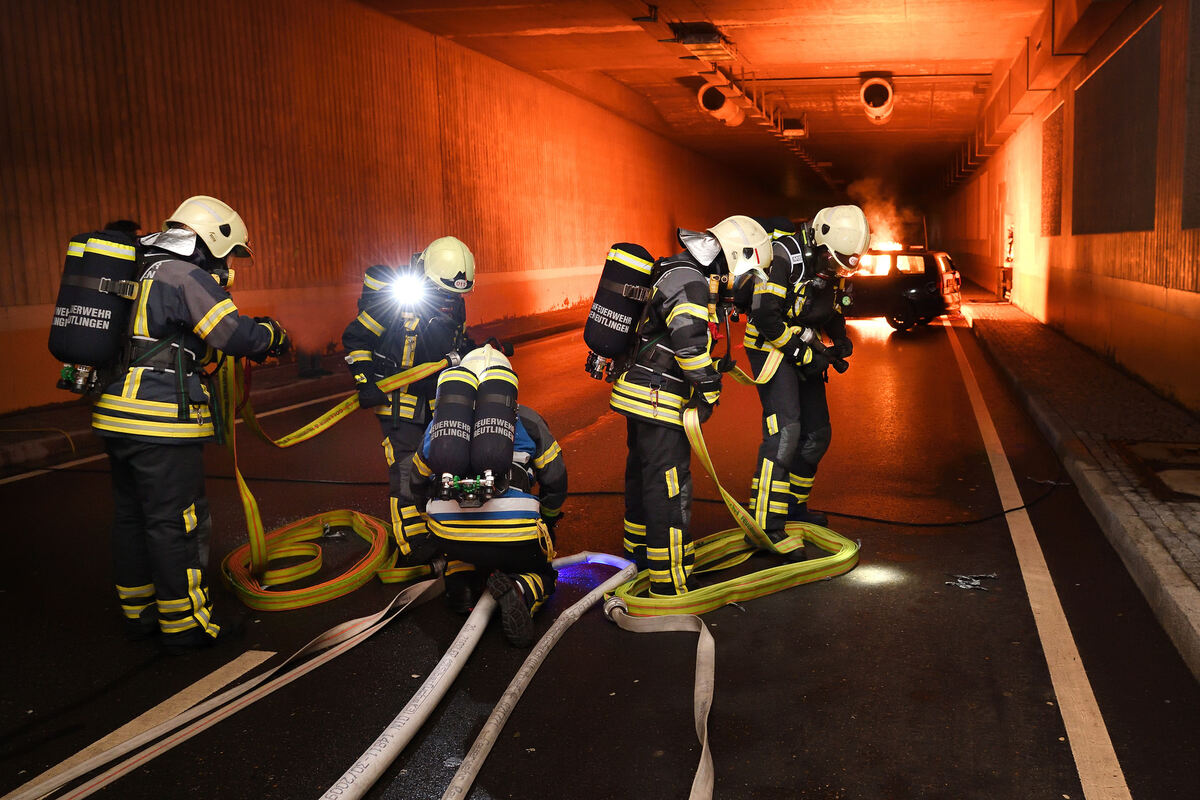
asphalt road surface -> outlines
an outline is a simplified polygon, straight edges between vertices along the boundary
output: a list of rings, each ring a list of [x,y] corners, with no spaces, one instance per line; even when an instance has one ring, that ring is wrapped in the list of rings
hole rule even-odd
[[[811,498],[838,532],[861,543],[861,563],[849,573],[704,615],[716,642],[716,686],[709,726],[718,798],[1020,798],[1171,798],[1195,797],[1200,781],[1200,691],[1030,420],[960,322],[899,335],[878,320],[851,323],[856,347],[849,372],[829,379],[834,435]],[[102,458],[67,470],[1,484],[7,543],[0,612],[6,642],[0,675],[0,792],[15,789],[146,713],[169,716],[161,704],[190,689],[200,697],[279,662],[316,635],[341,622],[380,610],[401,588],[374,582],[332,603],[290,612],[251,612],[244,638],[185,657],[164,656],[153,641],[124,640],[110,574],[107,524],[111,510],[106,460]],[[621,631],[594,608],[569,629],[516,705],[469,798],[686,798],[700,752],[692,720],[694,633],[636,634]],[[402,710],[464,623],[435,598],[402,614],[366,642],[124,775],[98,797],[319,798]],[[572,491],[559,532],[558,552],[620,551],[625,420],[607,410],[607,386],[584,375],[582,338],[577,331],[522,344],[514,358],[523,402],[542,411],[564,449]],[[240,459],[269,529],[323,511],[350,507],[383,517],[386,507],[385,468],[374,416],[361,411],[312,442],[281,452],[240,434]],[[367,796],[375,798],[439,798],[526,653],[508,646],[493,622],[432,716]],[[720,405],[704,431],[724,486],[745,498],[761,430],[755,391],[727,380]],[[226,452],[213,446],[207,458],[214,522],[213,563],[246,538],[241,509]],[[536,620],[539,630],[614,570],[600,565],[564,569],[557,594]],[[733,526],[711,479],[694,463],[694,536]],[[274,413],[263,423],[277,436],[302,425],[334,401]],[[363,551],[355,540],[326,541],[327,570],[343,569]],[[217,610],[234,611],[239,602],[214,579]],[[979,590],[952,585],[958,575],[983,575]],[[778,559],[762,553],[751,564],[771,567]],[[952,338],[971,366],[963,373]],[[1027,502],[1027,513],[999,513]]]

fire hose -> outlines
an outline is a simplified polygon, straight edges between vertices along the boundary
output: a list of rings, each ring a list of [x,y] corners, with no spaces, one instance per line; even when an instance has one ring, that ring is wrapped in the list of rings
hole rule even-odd
[[[429,576],[431,572],[427,566],[395,567],[396,553],[390,549],[386,523],[369,515],[349,510],[337,510],[315,515],[265,533],[258,505],[239,469],[235,425],[228,424],[226,444],[232,454],[235,477],[247,524],[248,543],[230,552],[221,562],[221,572],[226,582],[246,605],[257,610],[289,610],[325,602],[349,593],[378,576],[384,583],[405,582]],[[325,431],[359,408],[358,395],[352,394],[324,414],[279,439],[273,439],[260,427],[246,392],[241,360],[227,359],[218,374],[221,417],[231,421],[238,410],[249,429],[261,439],[276,448],[288,448],[308,440]],[[348,527],[370,545],[367,554],[343,574],[306,588],[287,590],[267,589],[315,575],[323,566],[321,548],[313,541],[325,535],[333,527]],[[419,365],[379,381],[377,386],[386,393],[439,372],[449,363],[446,359]],[[285,558],[301,558],[300,562],[278,569],[269,569],[270,562]]]

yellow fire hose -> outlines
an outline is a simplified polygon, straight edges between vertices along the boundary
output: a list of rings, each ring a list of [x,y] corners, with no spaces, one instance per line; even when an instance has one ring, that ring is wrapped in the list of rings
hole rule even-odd
[[[260,427],[245,391],[244,372],[240,360],[227,359],[217,375],[222,418],[228,421],[226,444],[233,456],[235,476],[246,519],[249,542],[226,555],[221,564],[223,578],[247,606],[259,610],[291,610],[325,602],[353,591],[377,576],[385,583],[410,581],[433,574],[430,566],[395,568],[396,552],[389,547],[388,525],[373,516],[350,510],[329,511],[303,519],[270,532],[265,532],[257,502],[239,471],[234,417],[238,410],[251,432],[276,448],[288,448],[317,436],[359,408],[358,395],[353,394],[319,417],[280,439],[273,439]],[[349,527],[370,546],[367,553],[345,573],[310,587],[279,591],[267,588],[297,581],[317,573],[323,564],[320,545],[313,541],[325,535],[330,527]],[[377,382],[380,389],[389,392],[435,374],[449,364],[447,360],[422,364]],[[285,567],[270,569],[271,562],[283,559],[304,559]]]
[[[787,523],[787,538],[777,543],[770,541],[754,518],[720,483],[701,430],[697,408],[685,409],[683,420],[688,441],[713,481],[738,527],[721,531],[695,541],[695,570],[697,574],[718,571],[744,563],[758,548],[786,555],[809,541],[830,555],[797,563],[788,563],[724,581],[673,597],[648,597],[649,575],[645,570],[613,593],[625,602],[628,615],[651,616],[669,614],[701,614],[731,603],[753,599],[798,585],[846,573],[858,563],[858,545],[830,529],[810,523]],[[761,384],[771,379],[783,358],[779,351],[771,351],[757,379],[735,367],[730,374],[742,384]]]

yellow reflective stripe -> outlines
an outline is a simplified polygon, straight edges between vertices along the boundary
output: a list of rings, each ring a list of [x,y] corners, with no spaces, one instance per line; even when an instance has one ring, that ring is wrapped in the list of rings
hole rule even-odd
[[[765,294],[769,294],[781,297],[786,297],[786,288],[777,284],[770,282],[755,285],[754,295]]]
[[[785,329],[778,337],[770,340],[770,344],[778,349],[782,349],[784,345],[788,343],[792,337],[792,333],[789,329]]]
[[[389,467],[395,464],[393,447],[389,438],[385,438],[382,442],[386,462]]]
[[[457,560],[452,560],[447,563],[444,574],[449,575],[476,571],[476,567],[472,564]]]
[[[165,423],[112,417],[100,414],[93,414],[92,423],[94,428],[120,433],[140,434],[163,438],[191,439],[196,438],[211,438],[214,434],[213,425],[209,422],[198,424],[191,422]]]
[[[537,469],[542,469],[557,457],[561,452],[561,448],[556,441],[552,441],[549,447],[539,456],[533,460],[533,466]]]
[[[167,620],[160,617],[159,622],[160,629],[164,633],[180,633],[198,626],[197,622],[194,618],[189,616],[179,620]]]
[[[96,403],[94,408],[109,410],[113,412],[176,419],[178,412],[178,406],[173,403],[140,399],[135,397],[119,397],[115,395],[105,394]],[[207,421],[211,414],[206,406],[195,406],[192,415],[186,424],[191,424],[195,422],[195,413],[199,414],[201,419]]]
[[[132,368],[126,375],[122,385],[121,396],[127,398],[136,398],[140,385],[140,381],[143,368]],[[109,395],[102,395],[102,398],[111,396]]]
[[[379,280],[368,274],[364,276],[364,286],[369,289],[377,291],[384,288],[387,284]]]
[[[709,317],[707,308],[693,303],[683,302],[676,305],[669,313],[666,321],[668,325],[678,316],[684,314],[694,317],[707,322]]]
[[[193,502],[183,513],[183,519],[185,526],[185,531],[189,533],[196,529],[197,523],[197,517],[195,509],[195,505]]]
[[[683,532],[680,528],[670,527],[669,533],[671,581],[678,593],[686,591],[687,575],[684,566]]]
[[[147,584],[142,586],[132,587],[124,587],[116,584],[116,587],[119,599],[125,600],[146,597],[152,597],[155,593],[155,588],[153,584]]]
[[[346,358],[347,362],[351,364],[366,361],[370,361],[372,358],[372,353],[368,350],[354,350],[349,352]]]
[[[498,369],[496,370],[487,370],[480,382],[500,379],[505,381],[518,388],[518,380],[515,374],[505,369]]]
[[[672,409],[661,406],[655,407],[648,403],[620,397],[614,393],[610,399],[610,405],[614,410],[627,412],[648,419],[675,425],[682,426],[682,419],[678,409]]]
[[[190,601],[187,597],[171,600],[157,599],[156,604],[158,609],[161,613],[166,614],[178,613],[190,611],[191,607]]]
[[[357,320],[359,322],[372,333],[378,336],[382,335],[384,327],[374,320],[367,312],[363,311],[358,315]]]
[[[398,498],[394,497],[389,497],[389,507],[392,526],[393,537],[402,555],[408,555],[411,551],[411,547],[404,536],[403,521],[402,516],[398,502]]]
[[[611,248],[607,255],[607,260],[615,261],[645,274],[649,274],[652,266],[652,262],[641,258],[618,248]]]
[[[208,599],[207,594],[202,585],[202,575],[200,569],[188,569],[187,573],[189,589],[189,594],[192,604],[193,616],[208,634],[215,637],[221,627],[211,622],[211,612],[208,606]]]
[[[779,428],[776,414],[772,414],[767,417],[766,423],[767,425],[768,434],[771,435],[778,433]]]
[[[417,339],[416,335],[407,335],[405,339],[401,361],[401,367],[406,368],[413,366],[415,355],[415,347]]]
[[[714,406],[719,399],[720,392],[719,391],[702,392],[702,397],[707,404]]]
[[[215,305],[193,326],[193,331],[202,338],[207,337],[220,321],[230,314],[237,311],[231,299],[226,298]]]
[[[789,475],[789,479],[792,484],[799,485],[805,487],[810,487],[814,484],[815,477],[803,477],[792,474]]]
[[[126,605],[122,604],[121,607],[123,614],[127,619],[134,620],[138,620],[144,612],[150,605],[151,601],[147,601],[145,604],[139,605]]]
[[[133,333],[135,335],[149,337],[147,304],[151,286],[152,280],[142,280],[134,318]]]
[[[85,249],[85,243],[81,242],[69,242],[68,245],[66,255],[69,257],[82,257]]]
[[[678,495],[680,490],[678,480],[677,467],[672,467],[665,472],[668,497],[674,497]]]
[[[710,354],[705,352],[696,356],[682,358],[678,355],[675,356],[675,360],[682,369],[687,370],[699,370],[711,365],[712,361]]]
[[[135,247],[94,238],[90,238],[86,243],[85,252],[91,252],[122,260],[132,261],[136,260],[136,251]]]
[[[413,461],[414,466],[419,474],[424,477],[428,477],[432,475],[432,470],[423,459],[419,453],[415,453]]]
[[[768,509],[769,513],[786,515],[788,509],[788,505],[786,502],[772,501],[768,505]]]
[[[621,392],[631,395],[633,399],[651,401],[655,399],[651,389],[620,379],[614,386],[614,393]],[[674,408],[682,408],[684,399],[670,392],[659,391],[657,401],[659,406],[668,406]]]
[[[628,533],[645,535],[646,525],[632,522],[624,518],[623,522],[624,530]]]
[[[770,488],[772,484],[772,478],[773,466],[772,462],[764,458],[760,464],[760,470],[757,480],[757,493],[752,497],[755,513],[755,520],[760,527],[765,526],[769,502]]]

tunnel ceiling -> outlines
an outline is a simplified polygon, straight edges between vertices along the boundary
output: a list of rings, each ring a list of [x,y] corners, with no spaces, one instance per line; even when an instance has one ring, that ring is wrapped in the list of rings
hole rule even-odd
[[[829,0],[822,2],[767,0],[665,0],[653,5],[635,0],[555,0],[551,2],[519,2],[515,0],[457,0],[441,3],[400,0],[362,0],[368,5],[403,21],[573,91],[701,153],[748,168],[755,174],[781,176],[778,188],[793,194],[818,177],[837,189],[864,177],[881,177],[892,191],[914,199],[940,181],[975,128],[996,69],[1008,67],[1046,7],[1046,0]],[[734,79],[734,86],[755,99],[743,124],[731,128],[700,109],[696,94],[715,66]],[[859,96],[864,73],[888,73],[894,88],[894,109],[886,124],[869,120]],[[807,137],[787,139],[775,135],[764,112],[774,121],[804,119]]]

